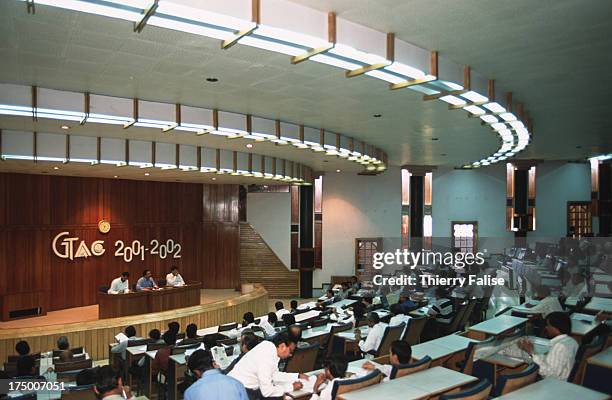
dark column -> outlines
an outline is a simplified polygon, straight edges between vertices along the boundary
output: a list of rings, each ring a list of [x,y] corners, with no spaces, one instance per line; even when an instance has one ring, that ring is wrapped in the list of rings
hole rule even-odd
[[[300,282],[300,294],[302,298],[308,298],[312,297],[313,274],[314,266],[314,251],[313,240],[314,212],[314,190],[313,186],[300,186],[300,210],[299,219],[300,245],[299,254]]]

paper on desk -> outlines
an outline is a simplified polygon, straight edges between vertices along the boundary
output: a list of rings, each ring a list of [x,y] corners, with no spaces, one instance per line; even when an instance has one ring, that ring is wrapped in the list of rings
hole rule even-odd
[[[123,332],[119,332],[115,337],[116,340],[121,343],[122,342],[128,341],[129,339]]]
[[[202,342],[199,347],[195,348],[189,349],[186,350],[185,353],[186,356],[190,356],[192,354],[196,351],[202,349],[200,350],[205,350],[204,344]]]

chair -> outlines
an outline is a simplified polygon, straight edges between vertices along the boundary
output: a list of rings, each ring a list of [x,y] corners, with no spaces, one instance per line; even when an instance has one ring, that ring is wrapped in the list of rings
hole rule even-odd
[[[607,336],[601,335],[596,338],[591,344],[584,344],[580,346],[575,357],[575,361],[567,381],[576,384],[582,384],[583,377],[586,366],[587,359],[603,350],[606,342]]]
[[[391,346],[392,342],[399,340],[404,330],[405,322],[395,326],[387,326],[384,331],[383,336],[378,348],[376,349],[375,354],[377,356],[384,355],[388,354]]]
[[[465,327],[467,323],[470,319],[472,315],[477,304],[477,299],[473,299],[469,301],[464,314],[460,321],[458,325],[458,330],[464,330]]]
[[[166,347],[166,344],[164,343],[148,343],[147,345],[147,349],[145,350],[149,351],[158,350],[164,347]]]
[[[13,362],[5,362],[4,365],[4,371],[9,377],[13,377],[16,376],[17,370],[17,362],[15,361]]]
[[[405,331],[404,336],[402,340],[406,341],[408,344],[413,345],[420,343],[420,338],[427,321],[427,317],[423,316],[419,317],[413,317],[408,320],[408,325]]]
[[[380,383],[383,379],[384,375],[377,369],[372,372],[364,376],[352,379],[336,380],[332,389],[332,399],[336,399],[338,395],[339,395]]]
[[[460,372],[468,375],[472,374],[474,363],[474,358],[476,354],[477,349],[479,348],[491,346],[495,341],[495,337],[491,337],[487,339],[479,342],[470,342],[465,352],[465,356],[463,361],[459,364]]]
[[[444,336],[450,334],[459,330],[459,326],[467,310],[468,306],[467,304],[462,304],[457,311],[454,316],[450,323],[442,323],[438,322],[439,330],[438,334]]]
[[[316,319],[309,323],[311,328],[316,327],[324,326],[328,324],[329,320],[330,319],[325,318],[323,319]]]
[[[107,293],[110,288],[110,286],[108,285],[102,285],[98,287],[98,291],[103,293]]]
[[[314,343],[310,344],[306,347],[299,347],[295,349],[292,357],[288,361],[286,367],[285,372],[292,373],[299,373],[305,371],[312,371],[315,369],[315,365],[319,348],[319,343]]]
[[[71,361],[63,362],[58,361],[54,362],[54,368],[57,373],[63,372],[74,371],[78,372],[83,369],[90,368],[92,367],[92,358],[88,359],[83,359],[75,361]]]
[[[9,398],[12,400],[37,400],[37,394],[35,393],[28,393],[30,394],[26,394]]]
[[[322,348],[322,353],[327,357],[331,356],[333,352],[333,343],[336,332],[337,333],[350,330],[352,329],[352,323],[347,323],[345,324],[339,325],[331,327],[330,333],[327,340],[325,345]]]
[[[147,345],[149,343],[149,339],[138,339],[136,340],[128,340],[127,347],[131,347]]]
[[[229,323],[231,324],[220,325],[218,329],[218,332],[230,331],[235,329],[238,327],[238,323]]]
[[[538,364],[530,363],[524,370],[517,373],[504,375],[500,376],[497,380],[496,391],[495,397],[500,396],[516,390],[535,382],[538,376],[539,368]]]
[[[171,348],[171,355],[184,354],[188,348],[188,346],[180,347],[182,346],[176,346]]]
[[[492,387],[491,383],[486,379],[481,379],[477,384],[466,390],[462,392],[446,395],[440,396],[439,400],[483,400],[487,399],[491,391]]]
[[[390,376],[391,380],[398,378],[417,372],[427,369],[430,367],[432,360],[429,356],[426,356],[413,363],[406,364],[402,364],[393,366]]]
[[[67,387],[65,391],[62,391],[61,398],[63,400],[96,400],[97,398],[93,389],[93,385],[82,385],[84,386]]]
[[[236,338],[228,338],[230,339],[226,339],[218,340],[216,341],[217,345],[217,346],[221,346],[225,345],[228,346],[232,346],[238,343],[238,339]]]

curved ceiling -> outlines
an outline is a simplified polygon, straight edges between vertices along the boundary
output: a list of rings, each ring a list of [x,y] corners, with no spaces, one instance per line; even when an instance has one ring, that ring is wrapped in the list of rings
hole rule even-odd
[[[612,150],[612,123],[608,111],[612,103],[609,93],[612,82],[612,25],[610,21],[612,1],[540,0],[484,1],[478,0],[445,1],[441,0],[373,0],[363,1],[341,0],[289,0],[322,11],[334,11],[341,17],[383,32],[394,32],[397,37],[425,48],[437,50],[457,62],[464,63],[511,89],[516,97],[523,99],[535,122],[532,143],[518,158],[532,158],[566,160],[581,159]]]

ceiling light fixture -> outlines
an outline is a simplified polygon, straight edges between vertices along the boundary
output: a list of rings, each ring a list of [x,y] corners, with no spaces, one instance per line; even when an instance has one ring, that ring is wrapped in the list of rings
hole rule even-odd
[[[64,130],[69,130],[70,128],[70,126],[66,125],[62,125],[60,128]]]
[[[245,146],[245,147],[250,149],[253,148],[253,144],[249,143],[248,142]]]
[[[148,176],[151,174],[149,172],[145,172],[144,175],[144,176]]]

